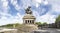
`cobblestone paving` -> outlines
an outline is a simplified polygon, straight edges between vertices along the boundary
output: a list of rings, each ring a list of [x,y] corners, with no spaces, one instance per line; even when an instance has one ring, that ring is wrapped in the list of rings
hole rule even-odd
[[[39,32],[41,33],[41,30],[47,30],[47,32],[52,33],[60,33],[60,29],[58,29],[49,28],[45,29],[39,29],[40,31]],[[35,31],[35,33],[36,33],[36,32]]]
[[[56,29],[50,28],[49,29],[45,29],[47,30],[51,33],[60,33],[60,29]]]

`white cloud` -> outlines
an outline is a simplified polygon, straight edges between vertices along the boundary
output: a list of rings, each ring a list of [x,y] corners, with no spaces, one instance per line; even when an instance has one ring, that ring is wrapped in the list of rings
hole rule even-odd
[[[11,14],[5,15],[7,14],[3,15],[4,13],[1,14],[4,16],[1,16],[0,23],[0,25],[11,24],[15,23],[19,23],[22,24],[23,22],[23,18],[22,20],[23,15],[19,15],[21,14],[19,13],[18,12],[16,16],[9,15]],[[7,17],[8,16],[10,17]]]
[[[43,22],[41,23],[46,22],[49,24],[50,23],[54,23],[55,21],[55,19],[56,15],[54,15],[48,14],[48,13],[42,16],[39,16],[39,13],[35,11],[34,10],[33,14],[36,18],[36,22]]]
[[[41,3],[41,0],[35,0],[36,2]]]
[[[60,12],[60,5],[56,4],[55,3],[52,7],[52,10],[56,12]]]
[[[6,1],[4,2],[3,3],[3,7],[7,7],[8,6],[8,2]]]
[[[14,5],[15,9],[19,11],[21,9],[17,2],[17,0],[11,0],[11,4]]]
[[[2,5],[4,8],[8,7],[8,1],[6,0],[1,0],[2,4]]]
[[[0,6],[1,7],[2,7],[0,10],[0,14],[1,16],[0,21],[0,25],[10,24],[15,23],[23,23],[22,20],[23,15],[22,15],[18,13],[17,14],[16,16],[11,16],[13,15],[9,14],[9,10],[8,1],[6,0],[1,0],[2,4],[2,6]],[[19,7],[17,3],[18,2],[14,1],[14,4],[12,2],[13,5],[17,6],[14,8],[19,9]],[[16,3],[15,3],[15,2],[16,2]]]
[[[42,3],[42,0],[32,0],[32,3],[35,5],[32,5],[37,7],[41,4],[39,3]]]
[[[19,14],[21,13],[16,13],[18,14],[14,17],[13,18],[12,23],[14,20],[14,23],[21,23],[19,24],[23,23],[23,19],[21,18],[24,16]]]
[[[42,2],[46,5],[48,4],[48,1],[47,2],[46,0]]]
[[[45,6],[46,5],[48,4],[48,1],[46,0],[45,1],[41,0],[33,0],[33,3],[35,3],[35,6],[38,7],[39,7],[42,2]]]
[[[0,0],[3,1],[7,1],[5,0]]]
[[[16,4],[15,8],[16,10],[20,10],[21,9],[19,5]]]
[[[6,0],[1,0],[1,1],[3,5],[1,6],[0,7],[3,7],[0,9],[2,9],[0,13],[2,15],[0,21],[0,25],[2,25],[12,23],[23,23],[23,18],[22,20],[23,17],[24,16],[19,13],[18,12],[16,16],[11,16],[13,15],[8,14],[8,8],[9,10],[8,1]],[[45,5],[49,3],[47,1],[43,2],[42,0],[31,0],[33,1],[29,0],[21,0],[23,5],[22,6],[18,5],[17,0],[11,0],[11,4],[14,5],[15,9],[19,11],[19,10],[24,8],[28,6],[34,6],[39,7],[40,5],[40,3],[44,3]],[[48,13],[42,16],[39,15],[38,11],[33,11],[33,15],[36,17],[36,21],[44,23],[42,22],[53,23],[55,22],[55,19],[56,15],[54,15],[48,14]],[[59,12],[60,14],[60,5],[59,5],[55,3],[55,5],[53,2],[52,6],[52,10],[55,12]],[[5,16],[9,16],[9,18],[7,17]],[[51,1],[55,2],[52,0],[51,0]],[[50,1],[50,3],[51,3],[51,2]],[[2,13],[2,11],[3,11],[3,12]]]
[[[58,13],[60,13],[60,0],[48,0],[48,1],[52,6],[52,11]]]
[[[41,17],[40,21],[43,22],[47,22],[49,24],[50,23],[54,23],[55,21],[55,15],[46,14],[46,15],[41,16],[40,19]]]
[[[2,8],[0,8],[1,12],[7,13],[9,8],[8,5],[8,1],[6,0],[2,0],[0,1],[1,5],[0,7]]]

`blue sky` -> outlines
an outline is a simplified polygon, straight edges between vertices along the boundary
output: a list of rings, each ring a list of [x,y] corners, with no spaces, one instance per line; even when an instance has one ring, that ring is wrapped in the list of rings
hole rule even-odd
[[[0,25],[10,24],[15,23],[23,23],[23,20],[22,19],[25,14],[25,9],[29,6],[31,6],[31,11],[32,9],[33,14],[36,18],[36,22],[43,22],[41,23],[45,22],[50,23],[54,23],[56,18],[60,13],[60,0],[0,0]]]

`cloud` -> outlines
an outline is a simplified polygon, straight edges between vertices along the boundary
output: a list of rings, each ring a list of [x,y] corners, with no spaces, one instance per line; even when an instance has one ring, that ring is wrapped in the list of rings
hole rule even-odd
[[[10,24],[17,23],[21,23],[19,24],[23,23],[23,22],[22,18],[24,16],[19,14],[21,13],[19,13],[18,12],[16,16],[14,16],[7,14],[9,15],[3,15],[3,12],[0,20],[0,25]],[[9,16],[9,17],[8,18],[8,16]]]
[[[42,2],[46,5],[48,4],[48,1],[47,2],[46,0]]]
[[[35,5],[37,8],[42,1],[40,0],[33,0],[33,4],[35,1]]]
[[[36,2],[41,3],[41,0],[35,0]]]
[[[40,19],[41,22],[47,22],[48,24],[51,23],[55,23],[55,17],[57,16],[53,15],[47,14],[40,17]]]
[[[52,12],[55,13],[60,14],[60,0],[48,0],[48,1],[52,6]]]
[[[0,25],[10,24],[15,23],[22,23],[22,19],[23,15],[20,15],[18,12],[17,15],[14,16],[9,13],[10,12],[9,7],[8,3],[9,5],[9,1],[5,0],[1,0],[0,2],[1,4],[0,8],[1,6],[0,11]],[[20,7],[16,5],[18,3],[14,4],[16,3],[12,4],[17,6],[14,8],[18,9]]]
[[[40,23],[47,22],[48,24],[51,23],[55,23],[56,15],[52,15],[48,13],[42,16],[40,16],[38,12],[34,11],[33,14],[36,18],[36,22],[42,22]]]
[[[56,5],[52,7],[52,10],[56,12],[60,12],[60,5],[56,4],[54,4]]]
[[[7,13],[9,8],[8,5],[8,1],[6,0],[0,0],[1,5],[0,8],[1,6],[0,11],[6,13]]]
[[[19,11],[21,9],[17,2],[17,0],[11,0],[11,4],[15,7],[15,9]]]
[[[23,23],[23,19],[22,19],[24,15],[23,13],[25,8],[27,8],[28,6],[31,6],[33,9],[32,10],[33,11],[33,14],[36,17],[36,22],[42,22],[43,23],[43,22],[47,22],[47,23],[54,23],[55,22],[56,16],[59,15],[57,13],[60,13],[60,5],[59,4],[60,4],[60,2],[58,0],[46,0],[46,1],[43,1],[43,0],[0,0],[0,25],[9,24],[9,23]],[[11,14],[13,13],[14,15]],[[9,12],[12,12],[12,13]],[[10,5],[10,4],[12,4]],[[13,5],[11,6],[11,5]],[[10,8],[12,8],[10,9]],[[54,12],[56,12],[54,13]],[[15,15],[15,14],[17,14]],[[11,7],[10,6],[11,6]],[[12,6],[13,6],[13,7]],[[51,8],[50,8],[51,7]],[[41,10],[42,9],[42,10]],[[21,11],[21,12],[20,11]],[[23,15],[22,15],[23,14]],[[57,15],[56,15],[57,14]]]

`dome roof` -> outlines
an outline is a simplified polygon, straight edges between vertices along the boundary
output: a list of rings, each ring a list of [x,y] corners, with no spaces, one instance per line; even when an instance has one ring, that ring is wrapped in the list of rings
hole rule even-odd
[[[35,19],[35,17],[31,14],[27,14],[22,18],[25,19]]]

